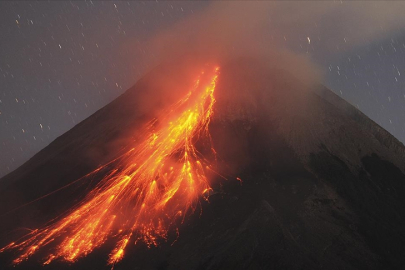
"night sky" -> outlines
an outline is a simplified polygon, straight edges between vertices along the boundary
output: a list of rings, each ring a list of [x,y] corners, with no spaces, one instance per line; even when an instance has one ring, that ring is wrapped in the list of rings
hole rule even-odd
[[[32,2],[8,2],[2,1],[0,8],[0,177],[15,169],[48,144],[121,94],[138,80],[158,60],[156,52],[142,45],[159,32],[174,24],[190,18],[205,10],[211,4],[206,2],[160,2],[156,1],[136,2],[91,1],[83,2]],[[289,32],[277,31],[270,37],[296,53],[305,54],[320,67],[324,74],[322,83],[355,106],[401,141],[405,143],[405,31],[402,22],[396,21],[387,25],[382,24],[376,36],[342,23],[338,33],[334,30],[328,31],[328,16],[320,16],[319,21],[311,22],[309,31],[304,29]],[[363,20],[348,12],[336,16],[335,20],[347,20],[361,24]],[[269,29],[276,27],[273,19],[269,14]],[[382,17],[379,22],[391,19]],[[361,38],[355,40],[352,35]]]

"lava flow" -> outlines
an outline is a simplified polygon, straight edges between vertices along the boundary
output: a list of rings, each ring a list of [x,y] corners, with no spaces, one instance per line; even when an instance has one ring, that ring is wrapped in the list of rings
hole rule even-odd
[[[47,247],[50,253],[44,260],[45,265],[58,258],[72,262],[88,254],[111,238],[116,240],[116,246],[109,255],[108,264],[114,264],[122,259],[127,245],[132,242],[143,241],[149,246],[158,244],[158,239],[166,239],[169,228],[179,218],[183,218],[188,213],[194,211],[200,197],[207,198],[210,187],[205,171],[211,168],[195,148],[195,142],[201,137],[209,138],[208,128],[215,101],[213,93],[215,89],[219,67],[214,70],[200,75],[192,88],[185,97],[165,111],[160,118],[150,122],[146,128],[149,134],[145,140],[121,157],[110,170],[94,189],[84,198],[83,202],[71,210],[66,216],[43,228],[35,230],[21,240],[12,243],[0,250],[17,249],[20,255],[12,262],[17,264],[27,259],[41,248]]]

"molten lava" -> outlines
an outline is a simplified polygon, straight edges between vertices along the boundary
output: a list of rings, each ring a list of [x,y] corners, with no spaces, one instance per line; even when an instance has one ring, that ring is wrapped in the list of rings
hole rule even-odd
[[[0,252],[9,249],[18,249],[21,253],[13,262],[20,263],[45,246],[49,247],[50,253],[43,264],[48,264],[52,261],[59,258],[72,262],[76,261],[79,257],[85,256],[101,245],[110,237],[117,240],[116,246],[109,255],[108,264],[114,264],[123,258],[126,246],[133,241],[143,241],[149,246],[158,244],[159,239],[166,239],[169,227],[179,218],[194,210],[200,197],[207,198],[210,187],[205,171],[210,167],[196,149],[194,144],[202,135],[209,138],[208,127],[213,111],[215,86],[218,76],[218,67],[213,71],[201,74],[187,95],[163,113],[161,117],[150,122],[147,127],[149,134],[145,140],[118,159],[107,174],[82,202],[64,217],[41,229],[34,230],[22,240],[14,242],[3,248]]]

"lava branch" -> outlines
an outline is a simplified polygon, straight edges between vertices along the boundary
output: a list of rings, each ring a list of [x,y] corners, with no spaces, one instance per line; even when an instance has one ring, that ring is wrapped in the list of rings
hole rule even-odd
[[[208,77],[199,76],[195,84],[185,97],[171,107],[156,121],[149,124],[150,129],[157,121],[159,127],[137,146],[125,154],[117,164],[84,199],[81,204],[71,210],[66,216],[43,228],[35,230],[21,240],[11,243],[0,250],[0,252],[11,249],[16,249],[21,253],[12,263],[17,264],[27,259],[40,249],[53,243],[50,254],[46,258],[43,264],[48,264],[59,258],[72,262],[88,254],[101,245],[110,237],[116,239],[116,246],[109,255],[108,263],[113,265],[123,258],[125,249],[132,239],[144,242],[149,246],[158,244],[158,239],[166,239],[169,227],[176,219],[194,211],[200,196],[207,198],[207,192],[211,189],[205,172],[210,167],[197,151],[193,143],[201,136],[209,136],[208,129],[215,101],[214,94],[219,68],[215,68]]]

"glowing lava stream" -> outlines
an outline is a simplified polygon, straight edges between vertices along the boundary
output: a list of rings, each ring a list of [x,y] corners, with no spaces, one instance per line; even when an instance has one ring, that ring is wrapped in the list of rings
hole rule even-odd
[[[171,107],[161,118],[150,123],[148,128],[152,128],[158,121],[159,129],[149,135],[147,139],[124,155],[125,160],[121,160],[85,198],[81,204],[75,208],[67,215],[44,228],[35,230],[22,240],[10,244],[1,250],[18,249],[21,254],[12,262],[17,264],[27,259],[38,250],[53,243],[51,253],[45,260],[44,264],[48,264],[53,260],[59,258],[72,262],[76,261],[79,257],[85,256],[104,243],[109,236],[118,240],[115,249],[110,253],[108,263],[114,264],[123,258],[125,247],[132,241],[144,241],[148,246],[157,244],[158,239],[167,237],[168,230],[178,217],[183,217],[188,212],[194,210],[201,195],[205,198],[210,187],[205,172],[208,167],[195,149],[194,142],[201,136],[209,136],[208,128],[215,101],[213,94],[218,76],[218,67],[204,78],[198,78],[194,86],[185,97]],[[207,81],[206,85],[202,85],[201,81]]]

